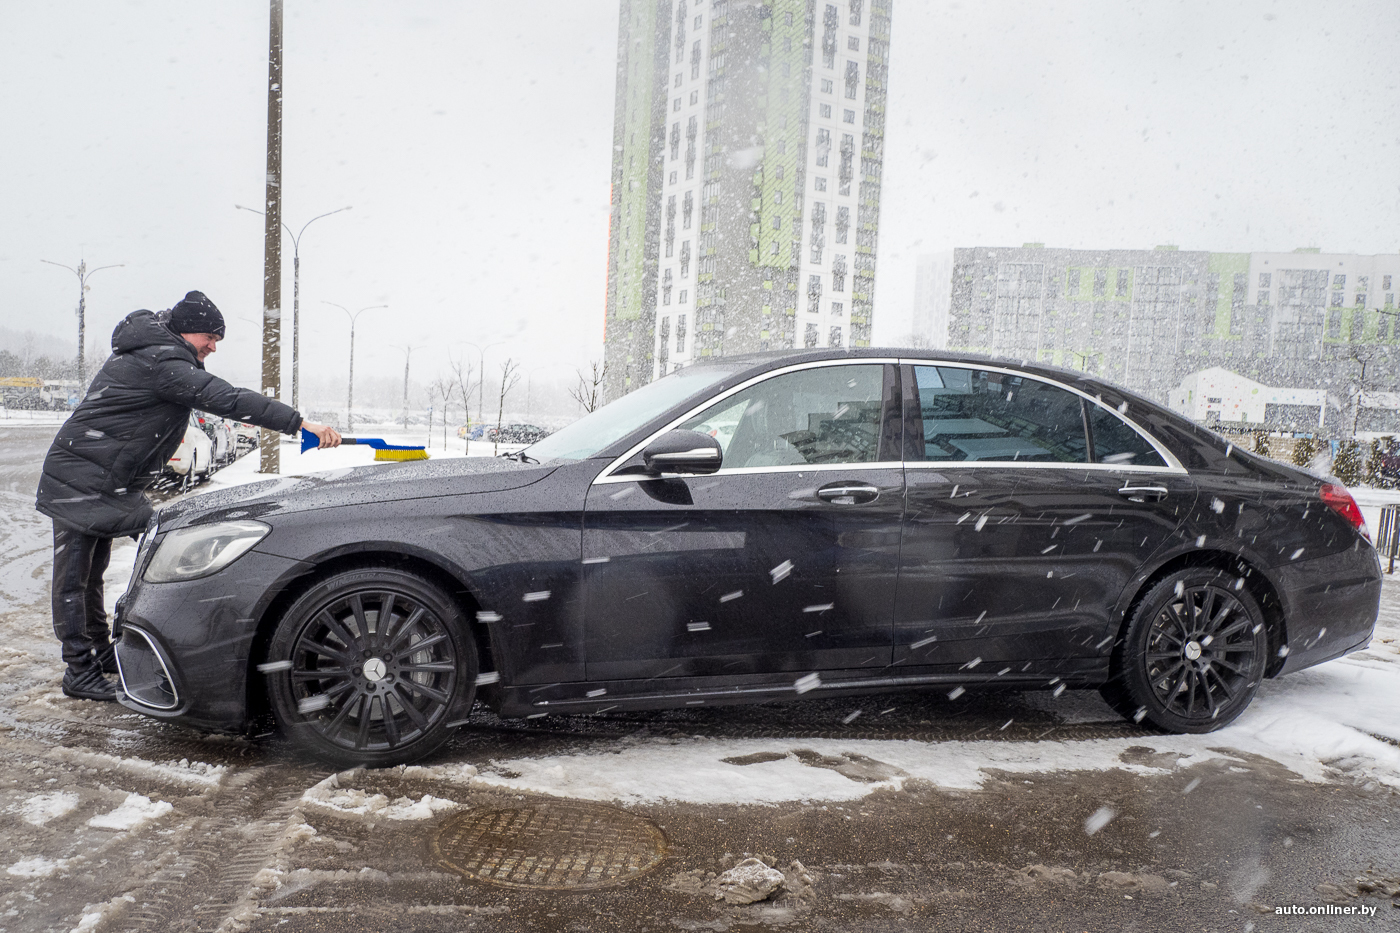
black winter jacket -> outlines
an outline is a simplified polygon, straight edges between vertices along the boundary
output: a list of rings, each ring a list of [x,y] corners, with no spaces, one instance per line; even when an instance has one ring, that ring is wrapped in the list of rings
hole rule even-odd
[[[302,416],[289,406],[250,390],[237,388],[205,371],[193,347],[168,327],[168,313],[142,310],[128,315],[113,332],[113,352],[93,381],[81,403],[58,432],[45,460],[37,494],[36,509],[67,527],[102,538],[139,534],[153,510],[145,494],[182,441],[192,408],[289,434],[298,431]]]

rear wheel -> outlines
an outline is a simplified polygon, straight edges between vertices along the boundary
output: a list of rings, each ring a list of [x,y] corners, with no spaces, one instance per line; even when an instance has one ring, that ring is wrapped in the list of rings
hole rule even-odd
[[[313,754],[340,765],[388,766],[417,760],[440,747],[451,734],[448,724],[466,717],[474,700],[478,656],[463,613],[438,587],[410,573],[383,567],[342,572],[319,582],[293,604],[279,622],[266,659],[281,669],[268,672],[271,703],[281,730]]]
[[[1194,568],[1176,572],[1154,586],[1138,605],[1112,658],[1111,681],[1100,690],[1106,700],[1124,716],[1175,733],[1204,733],[1219,729],[1239,716],[1250,703],[1264,676],[1268,639],[1262,611],[1239,578],[1213,568]]]

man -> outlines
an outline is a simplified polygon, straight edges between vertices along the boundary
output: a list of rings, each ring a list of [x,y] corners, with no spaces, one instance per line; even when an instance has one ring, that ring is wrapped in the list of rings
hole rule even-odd
[[[191,291],[169,311],[157,313],[141,310],[128,315],[113,332],[113,352],[91,384],[83,400],[58,433],[45,459],[35,507],[54,521],[53,622],[66,666],[61,689],[70,698],[114,701],[116,689],[102,674],[117,672],[103,596],[103,581],[113,537],[138,536],[154,511],[145,494],[182,441],[192,408],[293,435],[303,428],[317,435],[323,448],[338,446],[342,438],[333,428],[304,421],[293,408],[251,390],[237,388],[205,371],[203,363],[226,333],[219,309],[200,291]]]

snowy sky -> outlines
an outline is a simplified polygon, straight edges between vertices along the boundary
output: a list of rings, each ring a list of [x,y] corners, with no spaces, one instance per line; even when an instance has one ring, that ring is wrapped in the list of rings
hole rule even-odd
[[[895,0],[875,341],[896,342],[908,331],[917,254],[959,247],[1043,241],[1052,246],[1283,250],[1307,245],[1368,254],[1400,249],[1400,101],[1392,62],[1400,5],[1384,0],[1311,2],[931,2]],[[303,377],[309,383],[343,373],[349,342],[344,314],[326,304],[391,306],[360,318],[356,373],[401,371],[400,343],[421,344],[413,365],[426,377],[471,342],[496,343],[537,372],[567,371],[600,354],[605,282],[617,11],[615,0],[516,0],[511,2],[288,0],[285,42],[285,218],[294,229],[317,214],[350,204],[354,210],[313,224],[302,242]],[[77,279],[39,261],[126,265],[93,276],[88,333],[103,336],[130,309],[168,307],[190,288],[204,289],[225,312],[231,331],[210,368],[245,384],[256,383],[263,244],[261,219],[233,205],[262,206],[265,151],[267,4],[258,0],[204,4],[99,0],[10,1],[0,35],[5,223],[0,223],[0,327],[72,334]],[[284,258],[286,305],[291,306],[290,243]]]

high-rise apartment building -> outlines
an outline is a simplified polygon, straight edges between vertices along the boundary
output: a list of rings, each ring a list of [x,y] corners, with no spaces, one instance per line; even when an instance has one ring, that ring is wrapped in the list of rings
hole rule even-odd
[[[1365,255],[1324,253],[1314,248],[1289,252],[1217,253],[1162,247],[1152,250],[1069,250],[1030,244],[1022,248],[980,247],[954,250],[946,346],[957,350],[1047,362],[1098,374],[1164,402],[1186,375],[1216,366],[1271,386],[1335,388],[1341,406],[1362,360],[1367,362],[1366,391],[1394,391],[1400,378],[1400,313],[1395,297],[1400,288],[1400,254]]]
[[[611,399],[699,358],[795,347],[867,346],[871,333],[887,81],[891,0],[773,0],[764,4],[732,0],[621,0],[607,300],[605,324],[606,396]]]

